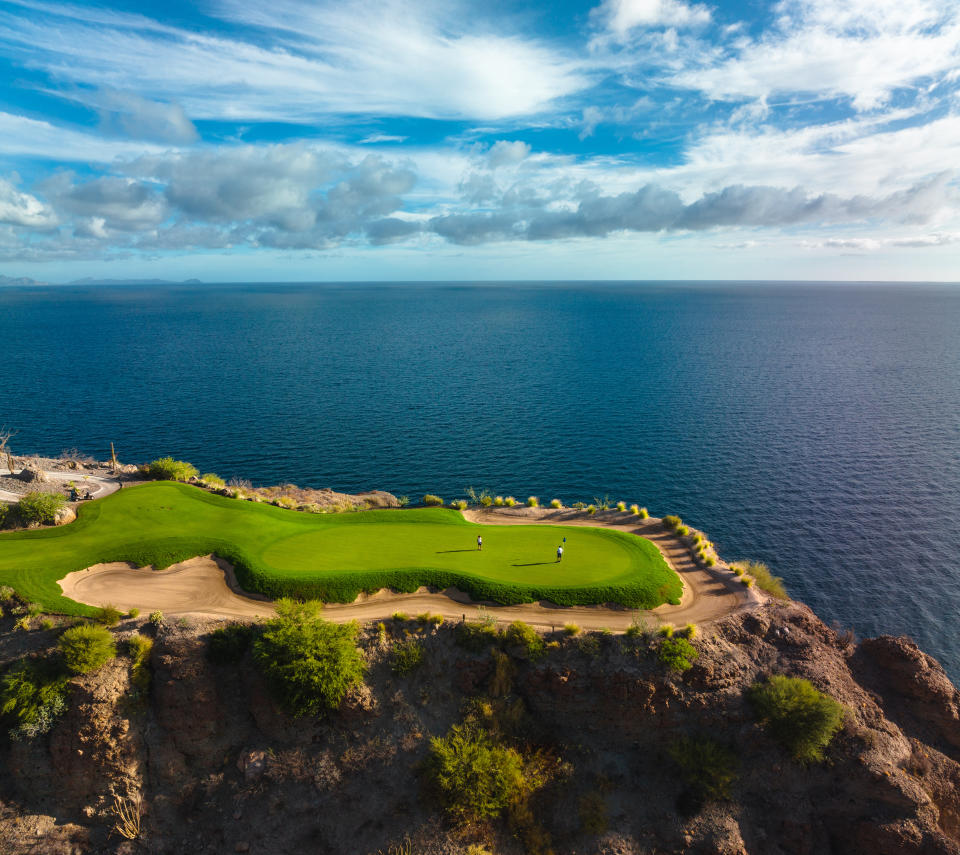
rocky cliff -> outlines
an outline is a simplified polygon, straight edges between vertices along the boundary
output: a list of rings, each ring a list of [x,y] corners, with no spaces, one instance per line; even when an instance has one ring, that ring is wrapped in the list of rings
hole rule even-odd
[[[129,659],[119,658],[93,674],[70,681],[70,708],[49,734],[0,746],[0,853],[152,852],[157,853],[392,853],[543,852],[619,855],[687,852],[765,855],[960,853],[960,696],[938,664],[907,639],[883,637],[859,642],[832,631],[802,604],[771,602],[720,621],[693,642],[699,656],[682,675],[666,669],[656,654],[658,638],[596,635],[556,639],[543,658],[532,661],[519,650],[471,652],[456,644],[456,627],[364,629],[361,642],[369,665],[365,686],[326,719],[291,719],[275,706],[249,654],[233,664],[211,664],[206,654],[210,624],[164,626],[156,632],[149,693],[132,690]],[[485,710],[559,770],[531,800],[526,816],[463,828],[452,825],[423,781],[421,770],[431,737],[443,733],[469,711]],[[820,763],[799,764],[763,729],[746,697],[750,686],[774,673],[805,678],[845,707],[844,724]],[[735,773],[727,798],[694,801],[669,748],[683,738],[705,736],[735,756]],[[2,662],[50,647],[55,631],[15,632],[8,617],[0,635]],[[426,656],[420,668],[400,678],[390,670],[390,648],[409,633],[423,639]],[[140,811],[140,837],[133,842],[116,833],[119,806]],[[129,620],[116,631],[121,637],[139,628]]]

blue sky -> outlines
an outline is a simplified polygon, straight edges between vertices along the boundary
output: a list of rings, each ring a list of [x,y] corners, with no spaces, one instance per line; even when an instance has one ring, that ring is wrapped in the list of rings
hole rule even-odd
[[[681,0],[596,0],[592,2],[307,2],[303,0],[83,3],[0,0],[0,273],[57,281],[83,277],[196,277],[209,280],[624,278],[960,279],[960,0],[784,0],[780,2],[685,3]]]

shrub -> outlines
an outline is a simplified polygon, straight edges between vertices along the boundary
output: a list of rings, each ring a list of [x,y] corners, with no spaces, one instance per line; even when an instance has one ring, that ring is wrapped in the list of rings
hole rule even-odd
[[[504,504],[508,507],[512,507],[517,504],[517,500],[511,496],[507,496],[504,500]]]
[[[36,523],[43,524],[53,523],[57,514],[66,504],[66,498],[61,493],[33,491],[23,496],[17,503],[15,507],[20,520],[27,525]]]
[[[198,471],[191,463],[176,460],[169,456],[154,460],[147,466],[147,476],[155,480],[187,481],[198,476]]]
[[[457,644],[472,652],[478,653],[483,652],[493,646],[499,645],[501,639],[495,620],[491,618],[486,618],[476,622],[465,622],[457,625],[456,638]]]
[[[587,834],[598,835],[605,833],[608,827],[608,813],[606,801],[601,793],[595,791],[591,791],[582,796],[579,801],[579,817],[582,830]]]
[[[500,507],[504,506],[505,502],[504,498],[501,496],[495,496],[493,500],[493,506]]]
[[[450,504],[451,508],[462,511],[467,509],[468,505],[468,501],[461,499],[457,500],[453,500]]]
[[[438,627],[442,625],[444,621],[443,615],[428,612],[424,612],[416,616],[416,621],[423,627],[429,626]]]
[[[789,599],[782,578],[773,575],[768,566],[764,562],[740,561],[730,565],[737,575],[741,576],[747,573],[754,579],[756,586],[778,599]]]
[[[445,737],[432,737],[426,768],[428,778],[440,793],[448,812],[459,822],[476,822],[497,816],[524,791],[523,760],[516,750],[498,745],[482,730],[454,725]]]
[[[487,494],[482,494],[480,497],[480,504],[484,507],[490,507],[494,502],[494,498]]]
[[[697,626],[693,623],[689,623],[684,627],[683,631],[684,637],[691,640],[695,638],[698,632]]]
[[[50,618],[46,618],[41,621],[41,629],[49,631],[55,627],[55,622]]]
[[[662,523],[665,529],[671,530],[675,530],[683,523],[680,517],[673,515],[663,516]]]
[[[138,617],[141,611],[135,607],[128,610],[127,614],[129,618],[134,619]]]
[[[596,506],[592,504],[589,504],[586,508],[586,512],[590,515],[592,515],[596,514],[597,510]]]
[[[561,500],[555,498],[550,501],[550,507],[554,509],[559,509],[563,508],[563,504],[562,504]]]
[[[543,638],[529,625],[521,621],[515,621],[508,626],[504,633],[504,642],[509,647],[518,647],[523,649],[531,660],[539,659],[545,653],[545,646]]]
[[[215,488],[222,488],[226,486],[225,480],[219,476],[213,473],[206,473],[201,476],[201,481],[207,486]]]
[[[675,533],[679,536],[684,537],[689,535],[690,531],[689,527],[686,525],[680,525],[675,528]]]
[[[669,749],[669,754],[679,768],[681,776],[695,805],[699,807],[704,803],[729,797],[730,788],[736,777],[736,758],[733,752],[708,738],[683,737],[675,742]]]
[[[95,614],[94,620],[98,623],[108,627],[116,626],[119,622],[123,613],[112,604],[106,604],[99,608]]]
[[[5,585],[0,586],[0,602],[7,602],[11,600],[15,595],[15,591],[12,587]]]
[[[50,731],[57,717],[66,710],[66,676],[53,662],[46,660],[21,659],[9,668],[0,680],[0,712],[8,724],[13,725],[10,735],[13,739],[30,738]]]
[[[207,659],[216,664],[227,664],[239,662],[244,656],[249,648],[256,632],[252,626],[238,623],[234,623],[216,629],[210,635],[207,650]]]
[[[534,496],[529,496],[526,502],[526,507],[539,507],[539,501],[538,497]]]
[[[364,661],[355,643],[358,627],[356,623],[336,624],[321,618],[322,604],[317,601],[297,602],[284,598],[276,602],[276,617],[266,622],[263,633],[254,646],[256,656],[264,673],[282,706],[294,716],[313,715],[338,707],[349,690],[363,682]]]
[[[580,501],[576,501],[571,507],[577,510],[584,510],[586,506],[584,502]]]
[[[578,624],[573,622],[569,622],[564,625],[564,633],[568,636],[575,636],[579,635],[582,631]]]
[[[410,502],[409,497],[405,496],[400,496],[397,500],[399,508],[404,508],[408,506]]]
[[[683,673],[691,668],[694,660],[698,657],[697,651],[686,639],[677,636],[670,638],[666,638],[661,642],[658,652],[661,663],[678,673]]]
[[[411,617],[406,613],[401,611],[397,611],[392,614],[392,619],[397,622],[403,622],[408,621]]]
[[[648,509],[642,506],[639,510],[639,515],[641,519],[649,519],[649,514]]]
[[[423,499],[423,503],[428,506],[442,506],[444,502],[441,497],[433,494],[425,494]]]
[[[748,589],[753,587],[754,583],[754,579],[746,577],[742,577],[740,581]]]
[[[803,763],[817,762],[823,760],[823,752],[841,727],[843,720],[843,708],[836,700],[818,691],[807,679],[773,675],[764,683],[757,683],[748,690],[748,697],[758,717],[772,736],[786,748],[794,758]]]
[[[712,567],[716,565],[716,557],[708,555],[704,557],[704,564],[708,567]]]
[[[153,645],[152,640],[140,634],[136,634],[127,640],[127,651],[132,661],[131,676],[131,682],[136,692],[143,694],[149,690],[151,679],[150,664],[150,656]]]
[[[158,610],[151,613],[149,617],[151,624],[155,627],[160,627],[164,622],[164,616],[162,612]]]
[[[640,509],[637,504],[632,504],[628,507],[632,515],[639,515]]]
[[[424,657],[424,646],[418,638],[410,638],[394,647],[391,656],[391,669],[393,673],[399,676],[407,675],[422,664]]]
[[[95,624],[80,624],[66,630],[60,637],[58,643],[64,662],[69,670],[77,674],[88,673],[98,669],[116,656],[116,649],[112,634],[103,626]]]
[[[672,624],[666,623],[658,627],[657,632],[658,635],[665,638],[671,638],[674,634],[674,628]]]
[[[627,509],[626,503],[622,501],[618,501],[616,504],[616,509],[621,512],[625,512]]]

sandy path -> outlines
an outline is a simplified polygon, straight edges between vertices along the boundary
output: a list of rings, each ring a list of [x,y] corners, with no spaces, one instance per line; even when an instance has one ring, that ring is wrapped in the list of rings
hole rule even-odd
[[[238,586],[231,566],[223,560],[207,556],[195,558],[161,571],[121,563],[103,564],[69,574],[59,583],[66,597],[91,605],[112,604],[121,609],[139,608],[144,614],[158,609],[168,616],[189,615],[246,619],[273,614],[272,602],[244,593]],[[760,600],[761,595],[740,585],[727,568],[700,568],[694,564],[689,549],[655,520],[624,522],[625,515],[611,512],[590,517],[578,512],[525,509],[492,509],[468,511],[463,514],[472,521],[498,525],[541,523],[604,526],[644,536],[654,542],[685,583],[680,606],[663,605],[646,614],[652,622],[707,624]],[[472,601],[469,596],[453,588],[434,593],[423,587],[413,594],[398,594],[385,589],[349,604],[327,604],[324,612],[330,620],[364,622],[389,618],[397,610],[413,615],[428,611],[443,615],[448,621],[475,618],[483,611],[502,622],[521,620],[545,628],[558,628],[571,621],[586,629],[626,630],[633,619],[633,610],[600,606],[559,607],[547,602],[507,606]]]

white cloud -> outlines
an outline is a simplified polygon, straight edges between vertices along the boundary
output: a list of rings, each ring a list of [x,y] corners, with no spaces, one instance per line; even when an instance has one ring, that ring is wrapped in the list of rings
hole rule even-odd
[[[490,168],[495,170],[501,167],[516,165],[526,159],[531,150],[531,146],[527,143],[519,140],[515,141],[499,140],[492,146],[488,154],[487,160]]]
[[[3,223],[32,228],[49,228],[56,224],[57,219],[53,211],[36,197],[18,190],[13,181],[0,177],[0,223]]]
[[[145,98],[181,104],[190,117],[238,120],[281,120],[304,122],[332,113],[492,119],[530,114],[544,109],[554,100],[584,88],[589,83],[578,62],[530,39],[476,30],[470,17],[458,19],[457,9],[410,2],[377,2],[319,5],[301,0],[277,0],[267,6],[246,2],[222,2],[218,13],[232,23],[263,28],[271,37],[253,42],[236,37],[216,37],[159,24],[142,17],[92,11],[82,6],[30,4],[44,13],[27,16],[0,15],[6,40],[24,61],[66,81],[103,88],[134,90]]]
[[[960,61],[960,5],[954,0],[936,3],[895,0],[850,0],[839,5],[832,0],[785,0],[779,4],[776,24],[756,39],[744,43],[731,53],[703,63],[699,61],[671,77],[672,84],[700,91],[713,100],[767,99],[776,93],[813,93],[823,97],[848,97],[857,110],[872,110],[888,102],[894,90],[939,79],[955,71]]]
[[[362,145],[386,143],[403,143],[409,138],[405,136],[379,133],[373,133],[358,142]]]
[[[88,102],[100,112],[103,128],[109,132],[119,133],[132,138],[184,144],[195,142],[198,138],[197,130],[178,104],[159,102],[146,99],[134,93],[108,89],[104,89],[90,96]]]
[[[706,6],[698,4],[692,5],[676,0],[604,0],[603,4],[591,11],[591,16],[615,36],[621,40],[632,30],[639,27],[687,27],[707,24],[711,19],[711,12]]]

